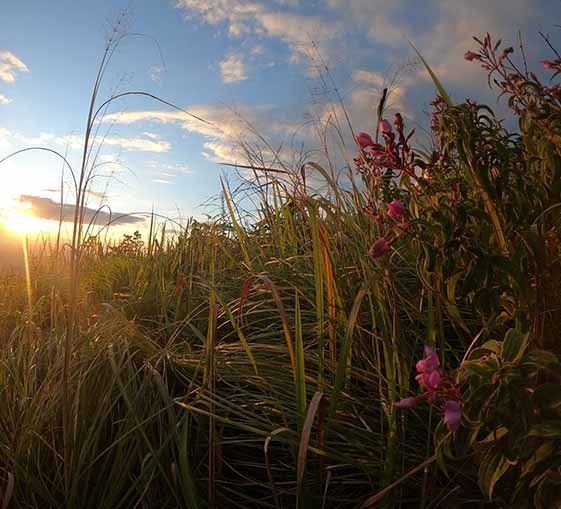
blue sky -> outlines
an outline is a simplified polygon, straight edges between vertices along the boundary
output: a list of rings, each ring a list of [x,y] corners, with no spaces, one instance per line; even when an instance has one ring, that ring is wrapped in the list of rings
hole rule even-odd
[[[142,90],[157,95],[210,121],[207,125],[146,99],[125,99],[114,104],[102,127],[111,127],[99,159],[114,178],[99,178],[93,189],[101,194],[109,181],[108,191],[102,202],[121,212],[150,210],[152,206],[164,214],[200,215],[206,210],[199,205],[219,192],[221,173],[231,171],[218,163],[246,162],[239,141],[263,149],[262,142],[246,128],[249,123],[290,161],[294,153],[293,140],[311,150],[319,146],[316,135],[332,113],[340,114],[331,83],[323,84],[315,69],[321,58],[327,63],[357,131],[374,129],[375,111],[381,88],[393,83],[390,109],[403,112],[411,126],[427,127],[426,109],[434,91],[423,70],[416,64],[408,40],[415,43],[457,100],[470,96],[494,103],[479,66],[463,61],[463,53],[474,46],[471,36],[488,32],[515,45],[518,29],[524,36],[530,61],[550,57],[537,32],[551,33],[553,43],[560,40],[561,1],[539,0],[320,0],[98,0],[94,2],[83,0],[3,0],[0,10],[0,158],[25,146],[42,145],[69,152],[69,160],[77,162],[93,80],[108,31],[123,9],[129,11],[125,19],[129,33],[141,33],[148,37],[129,37],[122,42],[105,78],[102,98],[113,91]],[[0,189],[0,211],[8,209],[19,194],[57,200],[61,169],[59,161],[43,153],[27,154],[4,163],[0,169],[7,177]],[[96,193],[92,193],[89,204],[94,208],[101,202]],[[263,151],[265,159],[272,157],[267,148]]]

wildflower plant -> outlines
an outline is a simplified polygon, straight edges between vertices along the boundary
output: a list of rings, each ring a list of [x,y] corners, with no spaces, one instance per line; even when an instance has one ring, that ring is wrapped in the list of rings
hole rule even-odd
[[[382,143],[361,132],[356,166],[365,181],[371,201],[364,211],[376,223],[377,231],[368,255],[374,259],[387,259],[393,247],[416,257],[416,272],[428,323],[429,344],[441,346],[435,350],[425,346],[424,357],[416,364],[416,379],[421,389],[418,395],[408,396],[394,403],[394,408],[413,409],[424,403],[437,408],[441,418],[433,437],[437,461],[445,472],[459,464],[466,475],[465,461],[473,461],[480,488],[485,496],[504,507],[558,507],[561,503],[561,455],[557,452],[561,443],[560,325],[561,321],[561,246],[559,234],[559,205],[561,201],[561,86],[553,81],[561,74],[561,57],[546,39],[554,57],[541,62],[542,71],[550,73],[546,84],[529,67],[522,49],[518,63],[513,47],[503,47],[488,34],[483,39],[475,38],[478,48],[465,54],[465,61],[480,65],[488,75],[488,82],[508,104],[519,127],[509,130],[490,108],[470,100],[454,105],[439,83],[435,82],[441,93],[434,99],[431,121],[433,148],[429,153],[413,148],[412,131],[406,133],[402,116],[396,114],[393,125],[382,117],[378,125]],[[445,348],[458,359],[454,376],[442,368],[437,353]]]

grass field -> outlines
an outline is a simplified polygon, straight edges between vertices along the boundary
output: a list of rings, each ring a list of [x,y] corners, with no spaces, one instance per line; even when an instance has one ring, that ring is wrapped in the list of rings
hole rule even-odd
[[[90,175],[88,166],[81,167],[74,238],[64,249],[50,242],[31,251],[28,274],[4,275],[0,289],[0,500],[3,508],[324,507],[559,507],[561,454],[559,356],[560,280],[559,208],[561,188],[561,106],[559,89],[517,69],[507,52],[484,39],[479,52],[465,57],[486,64],[519,121],[519,129],[508,133],[488,108],[469,102],[453,105],[437,80],[440,99],[434,102],[431,151],[416,150],[400,117],[384,119],[383,102],[370,139],[363,137],[342,177],[311,161],[299,168],[269,169],[250,164],[235,188],[223,183],[222,213],[207,222],[189,221],[180,230],[154,215],[146,238],[132,236],[110,245],[84,235],[79,212]],[[446,378],[463,413],[456,432],[442,423],[444,400],[423,400],[432,386],[420,390],[414,375],[426,344],[439,355],[438,391]],[[420,396],[407,410],[394,405],[403,398]],[[545,66],[559,72],[558,59]]]

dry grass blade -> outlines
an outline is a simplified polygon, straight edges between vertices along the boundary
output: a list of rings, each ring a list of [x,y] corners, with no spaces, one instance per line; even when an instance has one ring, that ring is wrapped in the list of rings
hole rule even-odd
[[[303,482],[311,433],[312,428],[315,417],[320,405],[323,395],[321,392],[316,392],[313,397],[308,408],[301,434],[297,462],[297,505],[299,503],[303,488]]]
[[[281,431],[277,430],[270,435],[266,437],[264,444],[264,456],[268,479],[271,486],[271,492],[272,492],[276,507],[280,509],[281,505],[279,500],[278,491],[274,479],[271,464],[271,460],[269,448],[274,435]]]
[[[410,470],[404,475],[400,478],[379,492],[366,499],[362,505],[361,504],[361,509],[368,509],[374,507],[378,503],[382,501],[388,494],[396,488],[404,481],[430,465],[436,461],[436,456],[432,456],[420,464]]]
[[[247,297],[250,288],[255,278],[262,280],[265,287],[269,290],[272,295],[281,319],[282,326],[289,355],[293,374],[294,382],[297,382],[297,370],[295,350],[287,314],[279,292],[277,288],[268,276],[261,275],[259,276],[251,277],[244,284],[240,302],[240,310],[243,309],[244,302]]]
[[[2,509],[8,509],[14,491],[15,483],[15,479],[12,473],[8,473],[8,479],[6,487],[3,495],[2,502]]]

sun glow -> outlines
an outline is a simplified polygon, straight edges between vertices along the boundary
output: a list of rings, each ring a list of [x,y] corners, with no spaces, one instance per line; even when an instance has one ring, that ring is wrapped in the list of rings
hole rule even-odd
[[[25,202],[19,202],[15,207],[5,211],[2,218],[2,221],[7,228],[14,233],[23,234],[33,234],[41,232],[46,232],[53,231],[53,221],[40,218],[34,216],[31,205]]]
[[[28,214],[17,212],[13,212],[8,214],[4,221],[7,227],[12,231],[16,233],[26,234],[35,233],[46,230],[50,221],[34,217]]]

